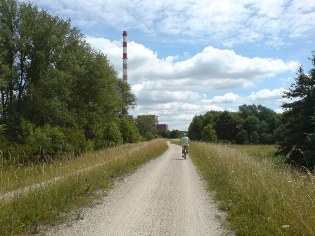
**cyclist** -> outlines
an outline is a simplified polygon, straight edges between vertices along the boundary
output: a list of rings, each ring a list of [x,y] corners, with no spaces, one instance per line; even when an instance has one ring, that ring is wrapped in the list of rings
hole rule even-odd
[[[187,134],[183,133],[183,135],[180,140],[180,144],[182,148],[182,156],[184,156],[184,151],[186,147],[186,149],[188,154],[189,141],[191,140],[185,135]]]

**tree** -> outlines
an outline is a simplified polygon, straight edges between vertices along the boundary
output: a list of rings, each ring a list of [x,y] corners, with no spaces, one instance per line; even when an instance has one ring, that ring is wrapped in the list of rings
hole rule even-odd
[[[92,49],[86,42],[83,35],[79,29],[71,27],[70,20],[63,20],[58,17],[54,17],[44,10],[40,10],[31,4],[14,0],[0,0],[0,126],[5,128],[1,135],[5,137],[7,145],[33,145],[26,137],[32,137],[31,133],[36,131],[37,137],[64,137],[61,142],[46,142],[44,138],[45,148],[52,156],[54,151],[66,150],[70,148],[56,148],[52,145],[60,146],[62,142],[67,142],[68,147],[79,142],[97,148],[105,147],[107,142],[121,143],[119,120],[127,116],[127,109],[135,105],[135,96],[131,94],[129,85],[118,80],[117,73],[105,55]],[[133,137],[124,138],[128,141],[133,142],[138,139],[136,130],[132,130]],[[130,126],[126,123],[128,129],[136,129]],[[68,140],[70,136],[75,140]],[[76,152],[81,150],[76,147]],[[68,131],[73,129],[73,133]]]
[[[104,141],[106,142],[106,146],[115,146],[123,143],[123,138],[118,125],[114,122],[110,122],[112,123],[107,124],[104,131]]]
[[[312,162],[314,167],[315,165],[315,111],[314,114],[312,118],[312,124],[314,125],[314,129],[312,135],[311,133],[309,143],[310,151],[309,157],[311,164]],[[314,111],[315,109],[315,104],[314,106]]]
[[[141,136],[137,127],[132,117],[125,117],[120,120],[120,131],[122,135],[123,141],[125,143],[134,143],[138,142],[141,138]]]
[[[212,125],[209,124],[205,126],[202,131],[201,136],[202,137],[202,141],[209,142],[215,142],[217,141],[217,137],[216,132],[212,126]]]
[[[138,115],[136,119],[136,125],[142,137],[149,139],[153,139],[156,134],[155,125],[157,121],[156,120],[154,115]]]
[[[230,141],[234,140],[237,132],[237,125],[240,121],[236,113],[228,112],[229,111],[224,111],[219,115],[218,120],[215,125],[215,129],[219,140],[223,140]]]
[[[189,126],[188,131],[188,136],[189,136],[191,140],[201,140],[201,134],[203,127],[203,116],[199,115],[201,116],[195,116]]]
[[[235,140],[237,144],[244,144],[248,143],[248,132],[245,130],[243,129],[239,131],[236,135]]]
[[[284,93],[284,97],[290,99],[294,99],[294,101],[290,103],[284,103],[282,107],[286,109],[286,111],[283,115],[283,119],[284,127],[282,135],[282,140],[278,141],[280,145],[277,153],[287,156],[287,162],[308,167],[314,167],[315,163],[315,159],[313,158],[311,145],[312,143],[315,126],[311,118],[315,111],[314,102],[315,104],[315,52],[313,52],[312,58],[313,70],[312,68],[307,76],[301,66],[298,70],[297,76],[294,83],[290,87],[289,91]]]
[[[119,95],[120,101],[118,108],[118,114],[122,116],[126,116],[128,112],[128,109],[133,108],[135,104],[136,100],[136,98],[134,94],[130,93],[130,85],[127,83],[121,80],[118,81],[117,91]]]
[[[181,132],[179,130],[175,129],[176,130],[172,130],[170,133],[169,138],[176,139],[176,138],[180,138],[181,136]]]

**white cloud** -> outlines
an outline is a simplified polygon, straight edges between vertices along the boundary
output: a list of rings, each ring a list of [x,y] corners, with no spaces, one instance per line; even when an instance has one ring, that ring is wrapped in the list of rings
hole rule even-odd
[[[236,108],[242,101],[255,103],[271,101],[280,101],[284,89],[272,90],[267,89],[251,93],[247,98],[241,97],[233,91],[253,87],[259,82],[263,81],[270,77],[286,72],[294,72],[298,66],[298,62],[292,61],[286,62],[279,59],[254,57],[254,58],[245,57],[237,54],[231,50],[222,50],[209,46],[205,48],[200,52],[181,61],[177,56],[171,56],[164,58],[159,58],[157,53],[142,45],[135,42],[128,42],[128,80],[134,93],[137,97],[137,105],[134,111],[130,113],[134,115],[151,113],[159,116],[160,122],[169,124],[170,128],[176,128],[187,129],[187,125],[196,114],[201,114],[207,111],[212,110],[222,111],[226,109],[231,110],[236,110]],[[102,50],[108,57],[121,77],[122,65],[122,42],[112,41],[105,39],[91,37],[87,37],[87,41],[93,45],[97,50]],[[228,91],[221,95],[209,99],[209,93],[213,91]],[[230,107],[222,106],[216,104],[230,104]]]
[[[132,30],[139,30],[152,35],[165,34],[174,36],[179,35],[172,40],[178,41],[183,40],[183,35],[187,41],[203,42],[214,41],[231,46],[235,44],[260,42],[264,44],[272,45],[272,38],[277,38],[276,47],[285,44],[284,38],[291,37],[304,37],[313,33],[315,28],[315,5],[313,0],[242,0],[238,1],[230,0],[216,0],[212,1],[202,0],[183,0],[179,1],[175,0],[163,1],[109,0],[105,1],[99,0],[58,0],[54,1],[40,0],[31,1],[49,10],[53,13],[66,18],[70,17],[75,25],[81,27],[92,27],[99,28],[104,25],[113,27],[117,30],[125,29]]]
[[[122,77],[122,42],[118,40],[110,40],[102,37],[109,34],[111,39],[117,39],[122,35],[112,36],[112,32],[116,33],[125,30],[135,33],[134,41],[128,42],[128,78],[132,91],[136,94],[138,103],[132,114],[150,114],[154,113],[159,116],[160,122],[169,124],[171,128],[187,129],[187,125],[195,115],[204,113],[210,110],[237,110],[237,104],[249,102],[259,104],[281,103],[284,89],[268,89],[272,87],[285,87],[284,82],[280,85],[265,87],[264,81],[280,80],[296,70],[299,64],[296,60],[285,60],[264,56],[244,56],[247,49],[239,51],[218,49],[225,46],[232,49],[233,45],[252,46],[247,55],[279,55],[270,52],[269,48],[282,49],[292,44],[297,40],[305,42],[313,40],[315,31],[315,1],[311,0],[212,0],[179,0],[159,1],[91,0],[87,1],[79,0],[30,0],[40,6],[63,18],[70,18],[73,26],[78,26],[84,33],[89,35],[86,39],[93,46],[107,55],[120,77]],[[254,88],[258,85],[266,88],[246,96],[240,92]],[[157,45],[156,50],[163,46],[164,56],[159,56],[160,51],[150,49],[151,43]],[[179,47],[186,45],[185,51],[178,50],[172,55],[172,47]],[[294,54],[290,55],[282,52],[281,58],[296,58]],[[198,49],[198,53],[188,47],[192,45]],[[137,43],[140,39],[144,44]]]
[[[231,85],[234,89],[237,84],[241,87],[245,87],[252,83],[257,79],[272,76],[284,72],[291,71],[295,71],[299,64],[294,61],[285,62],[279,59],[254,57],[250,58],[239,55],[231,50],[222,50],[209,46],[199,53],[183,61],[174,62],[174,57],[158,58],[158,54],[136,42],[128,42],[128,74],[130,79],[130,83],[134,84],[151,81],[161,81],[170,85],[169,79],[177,85],[190,85],[195,86],[196,83],[211,91],[211,84],[215,84],[216,89],[221,87],[227,89]],[[122,44],[116,41],[110,41],[106,39],[91,37],[87,37],[87,41],[92,44],[95,48],[104,52],[113,63],[117,70],[121,72],[122,60]]]
[[[216,96],[212,99],[209,101],[212,103],[234,103],[238,100],[239,96],[237,94],[233,93],[229,92],[231,93],[227,93],[222,96]]]
[[[259,90],[261,91],[251,93],[248,97],[249,100],[254,103],[261,103],[272,102],[281,103],[285,101],[283,97],[285,91],[289,91],[283,88],[278,88],[280,89],[275,89],[271,90],[267,89]]]

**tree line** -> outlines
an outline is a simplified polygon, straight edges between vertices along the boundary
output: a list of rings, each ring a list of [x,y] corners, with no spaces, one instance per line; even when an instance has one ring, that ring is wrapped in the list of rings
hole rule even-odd
[[[239,107],[237,112],[228,112],[210,111],[203,115],[195,116],[189,126],[188,133],[190,138],[194,140],[210,142],[227,142],[239,144],[276,144],[279,150],[274,154],[283,156],[286,162],[296,165],[314,169],[315,163],[315,51],[310,59],[314,67],[306,74],[301,66],[298,70],[295,80],[288,91],[283,94],[283,97],[288,99],[293,102],[285,102],[282,106],[284,110],[283,114],[278,114],[270,109],[260,105],[243,105]]]
[[[48,156],[53,157],[68,153],[78,154],[87,150],[92,150],[128,142],[137,142],[141,138],[134,119],[125,112],[135,104],[135,96],[131,94],[129,85],[119,79],[116,72],[105,55],[94,50],[84,39],[84,35],[76,27],[71,27],[70,20],[65,20],[52,16],[46,10],[41,10],[29,3],[20,3],[14,0],[0,0],[0,132],[0,145],[1,155],[7,159],[12,156],[19,157],[20,161],[33,161],[42,159]]]
[[[84,36],[78,28],[71,27],[70,20],[63,20],[49,14],[46,10],[41,10],[29,3],[21,3],[16,0],[0,0],[0,156],[7,160],[17,157],[17,162],[34,162],[62,156],[66,154],[77,155],[83,152],[120,144],[136,142],[140,140],[149,140],[156,137],[177,138],[183,133],[178,130],[158,132],[154,127],[155,121],[152,116],[144,115],[134,118],[128,114],[128,109],[135,105],[136,99],[131,92],[128,84],[119,79],[117,73],[105,55],[95,50],[85,41]],[[300,66],[295,82],[284,96],[293,102],[283,104],[284,114],[279,114],[261,105],[241,105],[237,112],[225,112],[212,111],[194,117],[189,127],[188,134],[191,139],[209,142],[228,142],[240,144],[278,144],[278,154],[285,156],[289,163],[310,167],[315,166],[315,55],[313,51],[311,60],[314,67],[306,74]]]
[[[238,112],[230,112],[226,111],[222,112],[218,111],[210,111],[203,115],[195,116],[190,125],[188,131],[189,136],[191,139],[209,142],[217,141],[241,144],[247,144],[251,143],[256,144],[260,143],[267,144],[271,144],[275,142],[275,137],[274,133],[280,122],[280,115],[270,109],[260,105],[243,105],[239,107]]]

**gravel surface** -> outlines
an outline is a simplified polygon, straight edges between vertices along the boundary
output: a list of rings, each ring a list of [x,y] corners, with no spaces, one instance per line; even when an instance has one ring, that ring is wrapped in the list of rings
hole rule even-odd
[[[151,161],[136,172],[120,181],[116,185],[102,201],[102,203],[93,208],[88,208],[84,210],[82,218],[74,221],[63,224],[49,230],[46,235],[118,235],[164,235],[199,235],[230,235],[219,223],[224,218],[223,213],[218,210],[217,207],[205,189],[205,185],[198,175],[196,170],[189,157],[184,161],[180,155],[181,149],[178,145],[169,144],[169,148],[163,155],[156,159]]]

